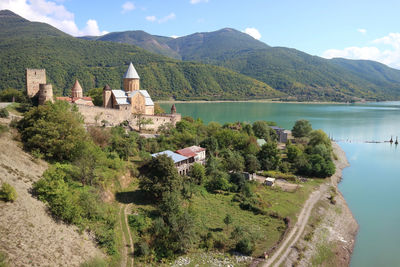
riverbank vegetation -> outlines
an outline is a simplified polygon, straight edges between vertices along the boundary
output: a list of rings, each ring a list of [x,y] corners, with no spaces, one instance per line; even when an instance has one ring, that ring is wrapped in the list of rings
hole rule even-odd
[[[308,131],[278,149],[276,132],[270,128],[271,122],[259,121],[252,124],[238,122],[221,125],[215,121],[206,125],[201,121],[185,116],[175,127],[165,126],[158,137],[146,139],[120,126],[110,128],[98,127],[89,127],[85,130],[81,116],[74,107],[65,102],[56,102],[29,109],[17,125],[24,148],[36,157],[45,159],[52,164],[39,181],[34,184],[33,193],[41,200],[46,202],[54,218],[78,226],[80,230],[93,233],[97,242],[111,257],[111,262],[115,264],[119,258],[121,231],[118,226],[118,202],[132,205],[132,213],[128,218],[135,244],[135,265],[146,265],[151,263],[170,261],[180,255],[202,251],[213,251],[258,256],[264,251],[272,248],[282,237],[290,223],[296,220],[296,214],[301,208],[308,195],[322,180],[318,179],[298,179],[299,175],[306,177],[328,177],[334,169],[331,165],[332,150],[329,138],[321,131]],[[207,149],[207,165],[195,164],[188,176],[179,176],[171,158],[164,155],[153,157],[149,154],[169,149],[173,151],[192,145],[199,145]],[[277,178],[291,177],[293,182],[298,184],[291,193],[276,187],[269,187],[246,179],[243,172],[264,172]],[[105,200],[104,195],[114,191],[116,202]],[[120,180],[122,176],[129,178],[128,187],[122,186]],[[265,139],[267,143],[260,147],[257,142],[258,137]],[[301,127],[304,122],[296,122],[297,127]]]

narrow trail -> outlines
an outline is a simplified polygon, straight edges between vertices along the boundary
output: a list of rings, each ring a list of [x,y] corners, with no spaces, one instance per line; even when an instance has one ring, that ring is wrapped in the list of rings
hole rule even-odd
[[[121,267],[125,267],[134,266],[134,250],[133,241],[131,233],[128,222],[126,211],[129,207],[129,203],[128,205],[120,205],[119,219],[120,223],[121,230],[123,235],[123,239],[124,249],[122,250],[122,254]],[[128,236],[126,236],[124,229],[126,229],[128,234]]]
[[[290,231],[283,242],[280,245],[278,250],[276,250],[272,257],[271,257],[261,265],[265,267],[268,266],[280,266],[285,259],[288,255],[290,251],[292,246],[296,244],[296,243],[302,235],[306,226],[312,210],[314,206],[326,191],[328,187],[326,184],[322,184],[318,189],[312,192],[310,196],[305,203],[301,211],[297,221],[294,227]],[[279,257],[279,260],[273,265],[273,264]]]
[[[123,227],[121,217],[121,213],[123,209],[123,207],[124,206],[120,205],[119,216],[119,220],[122,233],[122,239],[124,246],[122,250],[121,261],[121,267],[126,267],[127,265],[127,257],[128,253],[127,252],[128,248],[124,245],[127,243],[126,240],[125,235],[123,231]]]

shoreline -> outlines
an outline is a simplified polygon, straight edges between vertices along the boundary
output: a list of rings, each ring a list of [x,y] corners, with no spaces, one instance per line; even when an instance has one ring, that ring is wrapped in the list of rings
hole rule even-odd
[[[160,104],[168,104],[195,103],[205,103],[203,104],[212,103],[273,103],[296,104],[317,104],[315,105],[322,104],[343,105],[362,104],[375,103],[396,102],[400,102],[398,101],[391,100],[383,101],[357,101],[353,103],[347,102],[322,101],[288,101],[268,99],[255,99],[253,100],[186,100],[188,101],[182,100],[156,100],[153,102]]]
[[[321,266],[349,266],[354,248],[359,226],[347,204],[341,192],[339,191],[338,186],[342,178],[342,170],[350,165],[343,149],[336,143],[332,141],[333,152],[336,154],[337,158],[334,162],[336,169],[335,173],[316,189],[314,193],[319,195],[319,199],[315,204],[308,219],[306,226],[301,236],[289,249],[285,258],[278,263],[287,266],[309,266],[314,265]]]

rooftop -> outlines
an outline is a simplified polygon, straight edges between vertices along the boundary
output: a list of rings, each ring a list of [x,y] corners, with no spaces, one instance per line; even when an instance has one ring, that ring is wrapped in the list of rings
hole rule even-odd
[[[197,146],[193,146],[189,147],[175,151],[179,154],[189,158],[192,157],[196,156],[199,152],[205,151],[205,148],[204,148]]]
[[[177,163],[189,159],[186,157],[176,153],[169,150],[166,150],[164,151],[152,154],[152,157],[156,157],[156,156],[165,154],[166,155],[170,157],[175,162],[173,163]]]
[[[140,79],[140,78],[132,63],[133,62],[131,62],[123,78],[126,79]]]
[[[83,91],[81,86],[78,80],[76,80],[72,88],[71,89],[72,93],[73,91],[77,92],[79,91],[81,92]]]

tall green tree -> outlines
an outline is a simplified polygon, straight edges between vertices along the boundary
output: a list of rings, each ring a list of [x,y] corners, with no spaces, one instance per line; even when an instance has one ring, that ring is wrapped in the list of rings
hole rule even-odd
[[[261,148],[261,149],[258,154],[258,158],[260,163],[263,170],[276,170],[279,166],[281,160],[278,149],[277,148],[277,144],[275,143],[265,143]]]
[[[306,137],[311,133],[312,129],[312,127],[309,121],[307,120],[297,120],[295,124],[292,129],[292,132],[293,136],[297,138]]]
[[[48,102],[44,105],[32,108],[30,111],[24,114],[24,118],[19,121],[18,128],[21,134],[21,139],[26,150],[31,151],[35,150],[43,154],[46,159],[61,161],[66,160],[74,160],[81,154],[83,141],[87,139],[87,135],[83,125],[83,121],[81,116],[75,108],[65,101],[56,101],[55,104]]]

